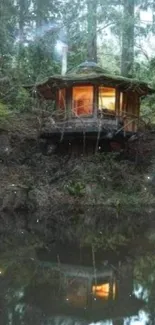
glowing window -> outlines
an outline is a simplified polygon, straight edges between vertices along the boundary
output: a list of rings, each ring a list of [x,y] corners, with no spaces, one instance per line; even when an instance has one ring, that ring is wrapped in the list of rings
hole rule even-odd
[[[109,299],[110,291],[110,283],[104,283],[104,284],[93,286],[92,287],[92,291],[93,295],[99,298],[102,298],[106,300],[107,299]],[[115,299],[116,293],[116,286],[117,285],[113,284],[112,291],[112,298]]]
[[[60,89],[58,93],[58,105],[59,109],[64,110],[66,109],[66,89]]]
[[[93,111],[93,86],[79,86],[73,88],[73,94],[72,111],[74,116],[85,116],[92,115]]]
[[[110,110],[111,111],[115,111],[116,92],[117,91],[113,88],[101,87],[99,87],[99,110],[108,111]]]

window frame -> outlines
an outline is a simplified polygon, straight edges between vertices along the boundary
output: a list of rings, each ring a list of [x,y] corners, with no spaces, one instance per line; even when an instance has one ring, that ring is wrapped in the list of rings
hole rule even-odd
[[[90,83],[79,83],[81,84],[76,84],[69,87],[64,87],[60,88],[57,90],[56,103],[56,110],[61,110],[59,106],[59,91],[65,89],[65,93],[66,99],[65,97],[66,104],[66,108],[64,111],[66,119],[67,118],[73,119],[77,119],[81,118],[86,119],[90,118],[91,119],[95,117],[97,117],[99,108],[99,89],[100,87],[107,88],[115,89],[115,109],[113,110],[115,113],[115,115],[120,115],[121,113],[121,111],[120,94],[124,92],[118,87],[114,87],[102,84],[97,84],[97,85]],[[93,105],[92,114],[88,115],[83,115],[75,116],[73,113],[73,89],[76,87],[85,87],[89,86],[93,87]]]
[[[85,118],[83,119],[89,118],[93,118],[95,114],[95,106],[96,108],[95,97],[96,97],[95,94],[95,86],[93,84],[87,83],[83,83],[85,84],[80,84],[72,86],[71,89],[71,117],[74,119]],[[93,88],[93,96],[92,107],[93,105],[92,110],[92,114],[87,115],[83,115],[75,116],[73,112],[73,90],[74,88],[83,87],[87,87],[89,86]]]
[[[101,84],[102,85],[98,85],[97,100],[97,107],[99,111],[99,88],[102,88],[100,87],[105,88],[110,88],[115,90],[115,106],[114,110],[111,110],[115,112],[115,114],[116,114],[118,107],[117,108],[117,103],[118,89],[115,87],[105,85]]]

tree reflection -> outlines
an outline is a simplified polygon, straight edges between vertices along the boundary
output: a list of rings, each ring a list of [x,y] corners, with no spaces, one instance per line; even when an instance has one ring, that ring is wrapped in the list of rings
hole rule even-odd
[[[151,253],[147,253],[146,251],[146,255],[138,258],[137,259],[135,266],[135,277],[136,283],[140,284],[142,288],[140,295],[145,299],[146,303],[146,308],[145,306],[146,311],[149,315],[149,320],[144,324],[154,325],[155,323],[155,303],[154,305],[155,297],[155,258],[153,254]]]

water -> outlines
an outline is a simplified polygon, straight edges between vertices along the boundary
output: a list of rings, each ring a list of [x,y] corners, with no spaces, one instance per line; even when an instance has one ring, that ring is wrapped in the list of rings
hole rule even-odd
[[[155,240],[153,222],[144,232],[142,227],[143,221],[139,224],[139,230],[135,229],[135,222],[129,218],[126,228],[119,221],[109,228],[107,233],[107,227],[99,225],[97,229],[92,230],[90,243],[86,240],[81,243],[58,239],[50,245],[45,235],[40,232],[29,233],[23,230],[18,230],[13,235],[1,235],[0,258],[0,325],[49,325],[53,324],[80,325],[92,324],[101,325],[155,325],[155,258],[154,254]],[[85,233],[90,239],[90,230],[88,226]],[[118,238],[123,238],[118,245]]]

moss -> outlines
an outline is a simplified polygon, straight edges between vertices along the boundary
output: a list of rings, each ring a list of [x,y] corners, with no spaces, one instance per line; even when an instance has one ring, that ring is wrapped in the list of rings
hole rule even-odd
[[[118,87],[123,88],[130,87],[131,90],[133,86],[133,88],[135,92],[136,88],[141,90],[142,92],[153,93],[155,92],[155,90],[149,86],[147,82],[144,82],[136,79],[132,79],[120,76],[105,74],[101,73],[97,73],[91,72],[93,73],[84,73],[78,74],[74,73],[63,76],[58,75],[54,75],[49,78],[44,79],[43,81],[34,85],[31,85],[23,86],[27,89],[34,89],[40,86],[49,86],[49,85],[54,88],[57,87],[66,87],[75,83],[86,82],[90,82],[94,84],[101,84],[103,83],[110,86]]]

